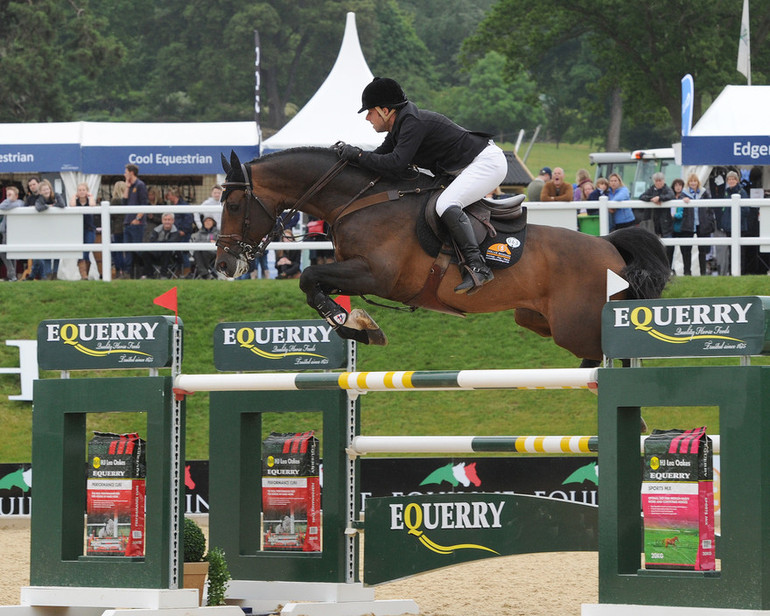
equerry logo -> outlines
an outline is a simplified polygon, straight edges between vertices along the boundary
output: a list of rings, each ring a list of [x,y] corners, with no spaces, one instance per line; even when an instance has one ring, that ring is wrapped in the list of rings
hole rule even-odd
[[[120,354],[147,357],[151,355],[140,350],[142,342],[155,339],[155,333],[158,323],[135,321],[137,322],[108,322],[62,323],[55,322],[46,324],[46,342],[53,343],[59,342],[72,347],[80,353],[93,357],[104,357],[111,354]]]
[[[442,545],[430,539],[425,530],[477,530],[502,527],[501,517],[505,502],[470,501],[472,502],[444,502],[419,504],[415,502],[390,504],[391,521],[390,530],[395,531],[407,529],[408,534],[418,539],[428,550],[441,555],[450,555],[459,550],[480,550],[499,555],[498,551],[479,544],[467,543],[448,545]]]
[[[237,345],[262,358],[270,360],[279,360],[288,357],[306,357],[321,358],[325,356],[316,352],[318,344],[329,343],[332,327],[323,325],[304,325],[300,326],[292,325],[286,326],[279,326],[241,327],[240,328],[228,327],[223,328],[223,345],[228,346]]]
[[[740,344],[745,342],[741,339],[730,335],[732,326],[748,323],[747,313],[752,306],[751,302],[743,303],[727,303],[668,305],[640,306],[632,308],[627,306],[613,308],[615,329],[631,328],[646,333],[653,338],[666,343],[675,344],[687,343],[696,340],[706,341],[706,346],[722,341],[728,341]]]

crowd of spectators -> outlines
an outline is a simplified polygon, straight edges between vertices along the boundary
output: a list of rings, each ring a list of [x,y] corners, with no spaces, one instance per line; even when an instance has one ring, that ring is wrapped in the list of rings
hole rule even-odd
[[[731,210],[730,206],[710,207],[705,204],[694,207],[686,207],[692,200],[725,199],[735,194],[748,199],[750,188],[761,188],[761,173],[718,168],[709,177],[710,189],[703,186],[697,174],[691,173],[686,179],[676,178],[668,185],[664,174],[659,172],[652,175],[652,182],[638,198],[656,207],[633,208],[619,204],[631,199],[630,193],[618,172],[592,180],[587,170],[579,168],[573,183],[565,181],[563,168],[542,167],[525,191],[529,201],[547,203],[563,201],[586,201],[586,207],[578,209],[579,215],[594,215],[599,213],[587,203],[605,197],[612,203],[608,209],[610,216],[610,231],[633,226],[642,227],[662,238],[727,237],[731,235]],[[731,275],[730,246],[704,246],[698,246],[698,270],[701,275]],[[770,274],[768,259],[761,254],[756,246],[743,246],[741,256],[742,274]],[[741,236],[759,236],[758,214],[759,208],[745,206],[741,208]],[[682,273],[687,276],[692,275],[692,246],[681,245]],[[666,252],[673,274],[676,245],[666,246]]]

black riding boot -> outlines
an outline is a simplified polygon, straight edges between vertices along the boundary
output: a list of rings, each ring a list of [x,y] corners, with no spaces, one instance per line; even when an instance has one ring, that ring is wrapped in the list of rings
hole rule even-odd
[[[444,212],[441,218],[461,253],[465,262],[465,267],[463,271],[463,282],[454,289],[456,293],[467,293],[471,294],[493,279],[494,275],[483,259],[478,246],[469,219],[461,207],[452,206]]]

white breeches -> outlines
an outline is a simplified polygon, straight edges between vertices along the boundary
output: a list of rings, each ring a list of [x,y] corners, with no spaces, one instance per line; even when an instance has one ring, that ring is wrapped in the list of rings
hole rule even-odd
[[[436,210],[440,217],[450,206],[457,206],[464,208],[487,195],[499,186],[507,174],[508,168],[506,157],[501,149],[490,141],[489,145],[477,155],[471,163],[461,171],[437,199]]]

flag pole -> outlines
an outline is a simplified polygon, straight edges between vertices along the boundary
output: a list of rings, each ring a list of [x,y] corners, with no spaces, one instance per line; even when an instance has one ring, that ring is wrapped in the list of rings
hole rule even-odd
[[[744,0],[742,13],[737,64],[737,70],[746,76],[747,80],[747,85],[751,86],[750,36],[749,15],[749,0]]]

